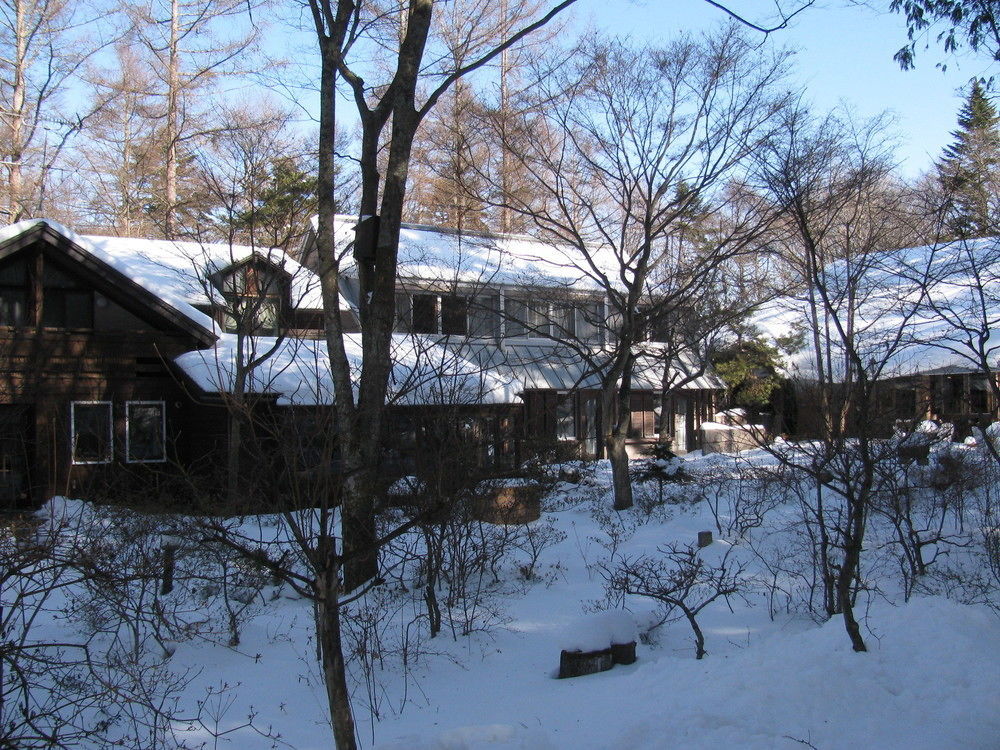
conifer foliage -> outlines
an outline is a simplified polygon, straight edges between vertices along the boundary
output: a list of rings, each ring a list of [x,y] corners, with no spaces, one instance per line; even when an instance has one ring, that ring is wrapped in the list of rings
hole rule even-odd
[[[978,237],[993,233],[997,192],[1000,182],[1000,119],[994,106],[989,100],[980,82],[976,80],[972,85],[969,95],[959,114],[958,121],[959,128],[953,132],[954,142],[946,148],[938,167],[938,175],[945,197],[945,214],[948,232],[958,237]]]

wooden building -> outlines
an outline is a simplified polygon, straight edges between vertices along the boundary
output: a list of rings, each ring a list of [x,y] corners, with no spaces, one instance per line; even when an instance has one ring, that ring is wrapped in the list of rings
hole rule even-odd
[[[939,367],[901,377],[886,380],[881,391],[881,400],[884,409],[896,419],[933,420],[955,424],[955,438],[963,438],[971,434],[973,427],[983,428],[1000,418],[1000,405],[995,394],[995,383],[991,385],[990,376],[961,365]]]
[[[328,437],[333,390],[325,350],[318,279],[306,267],[280,251],[221,245],[83,236],[48,220],[32,220],[0,229],[0,508],[33,504],[57,494],[89,494],[92,487],[151,486],[167,497],[175,486],[219,474],[233,445],[244,450],[248,435],[233,428],[234,393],[242,406],[266,417],[271,445],[287,448],[291,435],[305,436],[308,425],[326,425],[294,449],[309,456],[308,443]],[[599,452],[597,391],[603,344],[608,333],[604,301],[590,289],[568,289],[561,281],[547,287],[536,267],[529,285],[502,274],[511,251],[482,236],[466,248],[479,265],[474,280],[457,265],[445,270],[423,260],[422,276],[405,272],[415,260],[413,243],[403,245],[386,453],[387,471],[404,471],[434,440],[443,418],[473,446],[483,467],[511,468],[538,450],[561,446],[573,455],[592,456]],[[660,387],[666,366],[652,341],[633,377],[632,445],[637,451],[658,439],[660,419],[680,450],[697,448],[698,425],[712,410],[721,384],[711,375],[701,376],[668,403],[667,414],[660,415]],[[423,252],[429,242],[453,252],[463,237],[426,228],[409,229]],[[340,313],[347,331],[358,331],[356,306],[348,273]],[[556,341],[554,325],[588,342],[587,356]],[[520,238],[518,261],[524,269],[539,248]],[[359,334],[347,334],[348,355],[360,357]],[[278,477],[282,469],[254,460],[255,467]],[[260,354],[267,355],[247,373],[244,363]]]

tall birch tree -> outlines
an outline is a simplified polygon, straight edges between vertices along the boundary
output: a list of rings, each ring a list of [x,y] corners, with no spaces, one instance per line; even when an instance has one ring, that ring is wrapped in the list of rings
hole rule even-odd
[[[260,0],[147,0],[128,4],[127,11],[132,23],[134,44],[139,49],[153,85],[151,92],[156,109],[151,113],[156,123],[159,154],[155,195],[159,204],[152,207],[163,236],[171,240],[180,233],[182,211],[185,203],[184,186],[193,164],[192,155],[200,138],[229,126],[214,116],[222,80],[252,67],[252,51],[261,31],[253,11],[261,6]]]
[[[115,35],[109,23],[98,23],[106,9],[98,5],[88,7],[70,0],[0,0],[0,165],[6,177],[2,187],[2,211],[6,220],[11,222],[36,215],[45,205],[52,176],[68,142],[99,109],[100,103],[70,101],[67,88],[80,84],[85,63]]]

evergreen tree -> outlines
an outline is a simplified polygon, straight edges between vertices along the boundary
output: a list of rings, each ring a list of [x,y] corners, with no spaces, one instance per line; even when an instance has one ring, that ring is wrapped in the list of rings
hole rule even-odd
[[[976,237],[990,234],[995,231],[993,220],[1000,168],[1000,119],[995,108],[987,97],[980,83],[977,79],[972,85],[968,99],[959,113],[957,130],[952,133],[955,141],[944,150],[944,155],[938,165],[939,179],[945,194],[947,228],[956,237]]]
[[[255,244],[265,247],[284,247],[300,240],[298,234],[307,227],[310,217],[315,214],[317,202],[316,178],[292,157],[276,158],[267,168],[265,178],[260,185],[254,185],[249,198],[250,205],[233,218],[234,228],[250,235]]]
[[[714,369],[726,384],[728,389],[727,402],[729,406],[742,407],[757,411],[768,407],[775,392],[781,387],[782,379],[779,373],[781,365],[781,358],[777,349],[759,337],[734,342],[716,353],[712,361]]]

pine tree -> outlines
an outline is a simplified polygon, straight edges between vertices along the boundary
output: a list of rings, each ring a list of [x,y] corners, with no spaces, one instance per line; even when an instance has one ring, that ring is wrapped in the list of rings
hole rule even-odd
[[[994,221],[995,203],[1000,175],[1000,121],[996,109],[987,97],[980,83],[977,79],[972,85],[969,96],[958,116],[959,128],[951,134],[956,140],[944,150],[944,155],[938,165],[939,180],[946,197],[946,220],[949,231],[958,237],[974,237],[987,235],[995,231]]]

